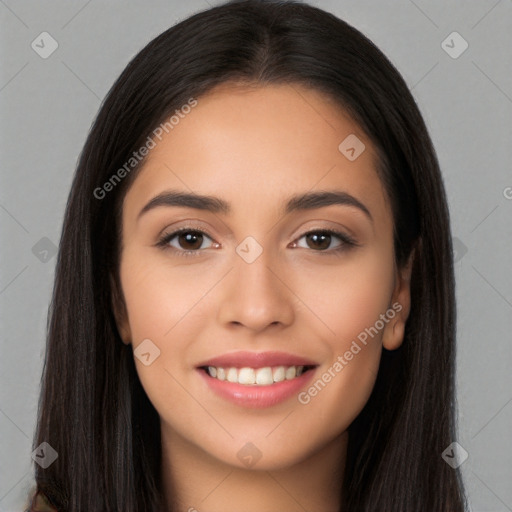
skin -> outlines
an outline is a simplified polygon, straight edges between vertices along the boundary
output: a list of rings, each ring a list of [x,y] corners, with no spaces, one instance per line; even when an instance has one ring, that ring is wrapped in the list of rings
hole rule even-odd
[[[135,347],[148,338],[160,349],[160,356],[148,367],[135,358],[138,375],[147,394],[161,418],[163,450],[163,476],[169,509],[201,512],[338,510],[349,426],[370,398],[383,348],[393,350],[400,346],[410,306],[410,266],[396,268],[393,246],[393,221],[389,200],[377,174],[375,149],[360,128],[329,97],[299,85],[258,86],[223,84],[198,100],[198,105],[153,148],[146,163],[125,196],[123,207],[123,240],[120,274],[124,303],[114,307],[122,341]],[[208,358],[239,350],[259,352],[280,349],[316,361],[315,380],[328,370],[364,329],[371,327],[397,301],[402,308],[308,404],[301,404],[295,396],[280,404],[260,410],[237,406],[212,393],[198,374],[195,366]],[[136,218],[148,200],[168,189],[218,196],[231,204],[232,214],[213,213],[190,208],[159,206]],[[344,190],[368,207],[372,220],[354,206],[335,205],[283,215],[281,209],[290,195],[320,190]],[[332,250],[344,242],[334,237],[323,246],[307,240],[305,233],[332,228],[351,235],[359,244],[336,254]],[[176,236],[166,250],[156,245],[161,235],[189,225],[206,233],[196,245]],[[355,161],[349,161],[337,148],[349,134],[355,134],[367,147]],[[263,247],[263,253],[249,265],[234,249],[249,235]],[[250,469],[236,455],[250,441],[262,455]],[[179,250],[198,250],[196,257],[180,257]]]

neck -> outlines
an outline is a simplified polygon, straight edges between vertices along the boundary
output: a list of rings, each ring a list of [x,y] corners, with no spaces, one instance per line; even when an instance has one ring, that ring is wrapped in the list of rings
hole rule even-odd
[[[339,512],[348,437],[347,431],[312,454],[286,468],[248,469],[232,466],[210,455],[169,429],[162,426],[162,479],[168,512],[249,512],[273,512],[280,510],[303,512],[307,510],[320,510],[324,512]]]

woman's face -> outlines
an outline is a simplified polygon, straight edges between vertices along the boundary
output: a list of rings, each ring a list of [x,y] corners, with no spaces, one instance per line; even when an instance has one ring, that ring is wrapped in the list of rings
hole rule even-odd
[[[389,201],[376,171],[376,154],[366,135],[340,108],[321,94],[294,84],[246,88],[225,84],[204,97],[159,140],[125,196],[123,207],[123,241],[120,276],[126,306],[116,313],[123,342],[133,344],[137,371],[145,391],[160,416],[164,442],[191,453],[242,468],[277,469],[299,463],[336,443],[367,402],[375,381],[383,346],[391,351],[400,345],[409,308],[409,271],[395,268],[393,244],[393,221]],[[216,199],[172,201],[171,193],[204,196]],[[142,210],[157,195],[163,199]]]

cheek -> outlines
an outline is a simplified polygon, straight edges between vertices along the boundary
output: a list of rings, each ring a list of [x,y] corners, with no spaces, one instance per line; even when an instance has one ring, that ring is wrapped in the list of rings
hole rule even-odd
[[[121,279],[133,341],[135,345],[145,338],[151,338],[162,341],[172,336],[171,332],[175,325],[188,315],[193,307],[204,293],[207,283],[201,284],[202,280],[190,273],[183,267],[173,268],[160,259],[152,259],[142,252],[130,254],[128,251],[121,266]]]
[[[306,409],[311,411],[311,417],[329,417],[332,425],[327,429],[331,434],[346,429],[364,406],[372,391],[379,368],[382,334],[392,316],[385,313],[389,310],[393,287],[393,269],[392,254],[382,253],[367,254],[347,260],[347,264],[334,267],[317,266],[314,272],[306,272],[301,287],[303,300],[314,310],[318,326],[316,330],[326,347],[326,358],[318,372],[317,378],[298,400]],[[313,420],[310,424],[312,436],[315,428]]]
[[[135,352],[140,343],[148,339],[154,344],[158,357],[147,367],[135,356],[136,368],[141,382],[148,396],[161,415],[171,406],[185,409],[190,398],[183,390],[182,385],[188,387],[189,383],[183,379],[183,374],[189,376],[191,366],[198,360],[193,358],[196,340],[200,338],[206,324],[212,317],[212,302],[205,296],[218,280],[218,276],[210,272],[198,273],[194,265],[181,265],[169,262],[160,255],[156,256],[149,251],[137,249],[132,251],[126,249],[121,266],[121,280],[125,299],[132,342]]]
[[[171,318],[167,318],[166,311],[168,304],[169,296],[165,302],[162,299],[165,288],[165,282],[158,279],[158,274],[154,269],[132,266],[129,272],[125,272],[123,283],[123,288],[132,338],[132,341],[135,347],[143,338],[159,338],[170,326]]]
[[[161,416],[167,416],[171,410],[180,410],[180,422],[192,422],[197,411],[190,408],[190,396],[183,390],[183,372],[188,369],[187,356],[191,339],[195,339],[195,333],[198,323],[190,320],[195,318],[195,310],[201,310],[201,303],[197,303],[206,290],[202,290],[206,285],[200,287],[197,278],[192,283],[192,276],[182,267],[173,268],[161,260],[157,261],[144,251],[126,251],[123,255],[121,266],[121,279],[134,351],[145,340],[150,339],[156,348],[150,345],[150,352],[155,350],[158,355],[148,366],[136,357],[134,358],[139,379],[150,401]]]
[[[366,252],[360,251],[335,264],[317,264],[304,267],[303,272],[297,272],[294,287],[304,304],[310,308],[316,318],[317,331],[336,353],[345,352],[347,345],[362,332],[374,325],[380,315],[388,309],[393,290],[394,278],[394,267],[391,251],[379,251]]]

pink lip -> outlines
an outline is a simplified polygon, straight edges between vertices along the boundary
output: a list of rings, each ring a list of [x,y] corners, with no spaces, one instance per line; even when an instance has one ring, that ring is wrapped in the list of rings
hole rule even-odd
[[[295,355],[277,351],[259,352],[239,351],[212,358],[197,365],[197,367],[211,366],[227,368],[232,367],[241,368],[245,367],[256,368],[260,368],[270,366],[317,366],[315,362]]]
[[[314,368],[293,379],[272,384],[267,386],[245,385],[225,381],[221,381],[208,375],[203,369],[198,369],[199,374],[204,380],[210,389],[219,396],[232,402],[237,405],[249,408],[267,408],[278,404],[299,393],[301,389],[305,387],[315,373]]]
[[[197,370],[208,387],[217,395],[237,405],[250,408],[267,408],[281,403],[300,392],[312,378],[315,373],[313,368],[307,371],[300,376],[290,380],[286,380],[266,386],[246,385],[219,380],[209,376],[203,367],[210,366],[227,368],[232,367],[241,368],[245,367],[256,368],[282,366],[319,366],[314,362],[295,355],[279,352],[264,352],[260,353],[248,352],[236,352],[210,359],[198,365]]]

